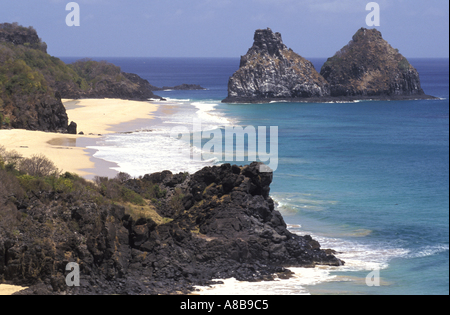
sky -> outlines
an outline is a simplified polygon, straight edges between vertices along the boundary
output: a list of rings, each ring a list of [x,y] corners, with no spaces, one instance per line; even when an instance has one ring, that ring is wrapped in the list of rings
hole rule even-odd
[[[17,22],[21,25],[34,27],[43,41],[47,42],[49,55],[59,57],[238,57],[245,54],[252,45],[255,30],[269,27],[275,32],[280,32],[285,45],[305,58],[319,58],[330,57],[348,43],[360,27],[373,28],[366,25],[366,17],[370,12],[365,9],[370,0],[126,0],[76,0],[80,8],[80,26],[66,26],[66,16],[72,12],[65,9],[70,0],[0,0],[0,22]],[[380,11],[380,26],[376,27],[390,44],[408,58],[449,58],[449,0],[378,0]]]

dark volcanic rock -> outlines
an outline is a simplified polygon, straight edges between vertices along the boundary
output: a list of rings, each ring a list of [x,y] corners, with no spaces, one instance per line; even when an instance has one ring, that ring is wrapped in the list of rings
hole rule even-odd
[[[64,105],[59,97],[42,93],[36,93],[35,95],[29,96],[26,98],[19,94],[13,95],[14,105],[13,113],[17,115],[12,114],[10,115],[11,123],[11,127],[21,129],[34,130],[66,132],[68,124],[68,117]]]
[[[15,223],[11,231],[0,229],[0,280],[19,285],[31,286],[18,294],[163,294],[179,292],[187,293],[193,289],[193,285],[210,284],[212,279],[233,277],[246,281],[273,279],[273,274],[282,273],[282,277],[290,276],[285,267],[296,266],[312,266],[319,264],[340,266],[342,261],[320,249],[320,245],[309,236],[299,236],[289,232],[280,213],[274,209],[274,202],[269,196],[272,173],[260,173],[258,162],[244,167],[225,165],[206,168],[192,175],[164,172],[145,176],[142,180],[129,179],[126,186],[137,191],[148,184],[157,186],[167,192],[158,199],[158,214],[171,218],[160,224],[149,218],[133,219],[122,206],[107,204],[99,205],[93,202],[80,200],[76,196],[35,191],[31,198],[13,204],[9,201],[2,201],[1,207]],[[81,287],[69,288],[65,285],[66,266],[70,262],[76,262],[80,265]]]
[[[321,75],[329,82],[332,96],[420,96],[425,94],[421,87],[419,75],[416,69],[409,63],[407,59],[403,56],[386,41],[382,37],[381,33],[375,29],[369,29],[361,28],[353,37],[349,44],[344,47],[326,62],[321,69]]]
[[[77,125],[76,123],[72,121],[69,125],[67,129],[67,133],[69,134],[73,134],[76,135],[77,133]]]
[[[182,84],[177,86],[171,87],[164,86],[162,89],[163,90],[204,90],[206,89],[200,86],[201,85],[193,84]]]
[[[241,56],[240,68],[230,79],[228,85],[228,96],[223,102],[236,102],[248,100],[249,101],[269,99],[286,99],[319,97],[329,95],[329,89],[328,84],[324,78],[317,72],[311,62],[305,59],[286,47],[282,41],[280,33],[273,33],[270,28],[263,30],[256,30],[254,38],[254,43],[245,56]]]
[[[151,99],[149,98],[157,99],[161,99],[161,97],[154,95],[152,91],[158,90],[158,88],[152,85],[146,80],[137,75],[137,74],[122,72],[122,75],[129,80],[134,83],[138,85],[138,89],[133,94],[132,98],[137,99]]]

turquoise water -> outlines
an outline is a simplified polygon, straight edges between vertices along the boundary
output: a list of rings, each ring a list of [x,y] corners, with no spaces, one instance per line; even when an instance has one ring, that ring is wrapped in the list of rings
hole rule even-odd
[[[308,104],[284,103],[241,105],[221,104],[220,100],[226,97],[227,80],[238,67],[239,59],[174,59],[156,58],[124,59],[106,59],[121,66],[123,71],[137,73],[156,86],[171,86],[183,83],[195,83],[206,87],[208,91],[164,91],[157,94],[178,102],[179,115],[173,115],[179,124],[184,118],[187,125],[192,116],[208,113],[217,115],[207,123],[218,127],[226,120],[245,126],[278,126],[279,163],[271,189],[271,194],[293,232],[301,234],[311,234],[319,240],[324,248],[333,248],[341,252],[339,257],[348,262],[344,268],[327,270],[327,275],[313,285],[301,284],[311,294],[449,294],[449,63],[448,59],[419,59],[410,61],[421,73],[422,86],[427,94],[438,96],[441,100],[409,101]],[[127,160],[128,165],[144,165],[145,154],[131,158],[117,153],[122,146],[126,153],[125,143],[138,142],[142,149],[147,142],[151,153],[155,148],[155,134],[140,134],[114,136],[106,140],[114,144],[114,150],[98,149],[101,157],[118,163]],[[380,269],[381,283],[380,287],[367,287],[365,278],[373,269]],[[285,285],[293,294],[299,288],[299,284],[286,281]],[[175,155],[164,160],[171,165],[181,162]],[[316,69],[320,69],[323,59],[313,59]],[[188,166],[202,167],[202,163]],[[146,172],[141,167],[136,172]],[[161,151],[167,152],[169,145]],[[270,292],[270,284],[265,292]]]

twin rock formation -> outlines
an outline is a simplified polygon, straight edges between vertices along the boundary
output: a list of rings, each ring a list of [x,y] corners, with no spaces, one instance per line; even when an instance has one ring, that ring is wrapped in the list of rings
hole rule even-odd
[[[370,29],[361,28],[353,37],[349,44],[344,47],[325,63],[319,75],[312,63],[285,46],[282,41],[280,33],[275,33],[269,28],[264,30],[256,30],[254,38],[254,43],[245,56],[241,57],[240,68],[230,79],[228,85],[228,97],[222,102],[231,103],[254,103],[275,101],[279,100],[316,102],[340,100],[373,99],[423,99],[434,98],[425,94],[421,87],[418,71],[398,51],[390,46],[382,37],[381,33],[375,29]]]

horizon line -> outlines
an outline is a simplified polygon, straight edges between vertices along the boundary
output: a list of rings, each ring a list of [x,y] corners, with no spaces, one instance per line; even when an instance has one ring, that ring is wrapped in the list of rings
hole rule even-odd
[[[201,58],[206,59],[240,59],[241,57],[242,56],[237,57],[233,57],[225,56],[214,57],[208,56],[209,57],[201,56],[168,56],[170,57],[164,56],[60,56],[54,55],[54,57],[61,58],[81,58],[79,59],[88,58],[164,58],[171,59],[169,58],[178,59],[182,59],[180,58],[189,59],[197,59]],[[450,59],[450,55],[446,57],[407,57],[407,59]],[[306,59],[327,59],[332,57],[303,57]]]

